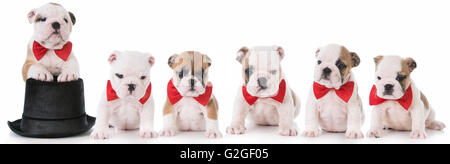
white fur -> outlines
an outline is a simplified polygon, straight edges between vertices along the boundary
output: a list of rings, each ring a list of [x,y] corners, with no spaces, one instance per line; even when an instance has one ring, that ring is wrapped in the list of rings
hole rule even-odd
[[[111,75],[110,79],[113,88],[119,97],[119,99],[111,101],[107,101],[106,94],[106,90],[102,95],[98,109],[98,114],[96,124],[94,130],[91,135],[92,138],[97,139],[106,139],[110,137],[109,130],[110,125],[119,130],[130,130],[139,129],[139,135],[144,138],[154,138],[159,135],[153,130],[154,108],[153,92],[145,104],[140,104],[139,99],[143,97],[150,81],[150,69],[153,64],[148,62],[154,60],[150,54],[144,54],[137,52],[116,52],[113,53],[116,57],[116,60],[111,62]],[[131,83],[136,84],[136,90],[131,93],[124,86]],[[116,76],[116,73],[124,74],[122,80]],[[141,79],[142,75],[147,77],[145,79]],[[106,82],[104,87],[106,88]]]
[[[37,62],[31,66],[28,71],[27,77],[43,81],[53,81],[53,76],[57,76],[57,82],[63,82],[77,80],[79,77],[79,66],[77,60],[72,51],[67,61],[64,61],[57,56],[56,55],[53,50],[56,49],[60,49],[69,41],[69,37],[72,30],[73,23],[72,23],[68,12],[61,6],[50,4],[46,4],[39,8],[31,11],[28,16],[30,23],[34,23],[34,31],[33,35],[28,45],[28,49],[32,50],[33,42],[36,41],[49,50],[45,56],[39,61],[33,56],[33,60]],[[53,35],[54,29],[50,26],[54,22],[60,23],[61,27],[59,31],[59,35]],[[47,18],[45,22],[34,22],[34,20],[37,15]],[[68,20],[67,24],[64,19]]]
[[[264,77],[268,78],[268,86],[267,91],[264,91],[256,93],[252,88],[248,88],[249,94],[260,97],[251,107],[245,100],[241,88],[239,88],[235,99],[234,108],[231,125],[227,129],[227,133],[232,134],[244,134],[246,129],[245,124],[245,120],[247,116],[255,123],[259,125],[279,126],[279,134],[285,136],[295,136],[298,134],[297,127],[294,121],[295,117],[300,113],[300,100],[296,100],[297,103],[295,107],[292,93],[288,84],[286,84],[286,91],[283,103],[281,104],[270,97],[278,93],[280,79],[285,79],[279,68],[281,59],[284,54],[280,55],[276,50],[280,47],[274,46],[269,47],[257,47],[250,50],[255,57],[250,57],[249,64],[255,66],[255,73],[251,75],[247,86],[257,86],[256,82],[257,78],[253,78],[253,76],[258,77]],[[277,75],[274,75],[269,72],[274,69],[278,70]],[[238,53],[238,58],[243,55]]]
[[[425,130],[427,128],[437,130],[441,130],[446,127],[443,123],[435,120],[435,113],[431,106],[428,107],[431,108],[426,110],[423,102],[420,97],[421,92],[420,91],[411,79],[410,84],[412,91],[413,99],[409,110],[405,110],[398,102],[389,100],[381,104],[374,106],[372,113],[371,127],[367,134],[370,137],[376,137],[378,138],[383,136],[383,129],[388,128],[396,130],[404,130],[411,131],[410,137],[414,139],[423,139],[427,137]],[[395,86],[394,89],[394,96],[384,96],[382,92],[377,92],[377,96],[387,99],[396,99],[401,98],[404,94],[401,90],[400,83],[394,80],[401,68],[401,64],[402,58],[398,56],[384,56],[379,64],[378,64],[375,78],[377,89],[383,91],[383,86],[388,81]],[[377,76],[381,76],[381,80],[377,80]]]
[[[321,48],[316,57],[323,63],[316,65],[314,78],[316,82],[329,88],[334,88],[339,89],[341,86],[349,81],[353,81],[355,83],[353,93],[347,104],[336,94],[334,90],[329,91],[327,95],[317,100],[311,87],[306,107],[306,121],[305,119],[306,128],[302,135],[309,137],[318,137],[321,129],[330,132],[345,132],[346,138],[363,138],[363,134],[361,130],[362,123],[364,122],[364,113],[363,113],[361,100],[358,94],[358,87],[355,81],[354,75],[350,72],[349,77],[343,77],[348,80],[341,81],[341,76],[339,70],[334,63],[339,59],[342,47],[343,46],[332,44],[325,47]],[[332,70],[329,81],[322,79],[322,70],[327,67]]]

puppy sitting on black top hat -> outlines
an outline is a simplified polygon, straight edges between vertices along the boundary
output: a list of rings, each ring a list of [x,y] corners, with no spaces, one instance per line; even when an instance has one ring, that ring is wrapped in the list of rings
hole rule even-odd
[[[52,3],[48,3],[39,8],[31,10],[28,15],[28,19],[30,23],[34,24],[34,32],[32,37],[28,46],[28,53],[26,61],[23,67],[23,78],[26,82],[25,103],[22,118],[13,122],[8,122],[10,129],[17,134],[28,137],[47,138],[52,138],[67,137],[83,133],[89,130],[95,124],[95,118],[88,116],[85,112],[83,80],[79,78],[79,71],[78,64],[75,57],[72,53],[72,44],[69,40],[69,36],[75,23],[75,15],[65,10],[60,4]]]
[[[72,28],[76,21],[74,14],[65,10],[60,4],[52,3],[48,3],[39,8],[31,10],[28,14],[28,21],[34,25],[34,33],[28,45],[28,54],[22,70],[23,79],[26,80],[32,78],[37,80],[50,82],[54,80],[54,76],[57,76],[57,81],[62,82],[78,80],[79,74],[79,68],[77,60],[72,52],[72,44],[69,40]]]

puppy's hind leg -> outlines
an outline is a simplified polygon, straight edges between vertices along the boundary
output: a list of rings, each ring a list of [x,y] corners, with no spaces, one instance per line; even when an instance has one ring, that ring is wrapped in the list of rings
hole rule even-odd
[[[438,130],[443,130],[446,126],[445,124],[439,121],[435,120],[435,113],[433,109],[431,109],[430,114],[427,120],[426,121],[426,127],[427,129]]]

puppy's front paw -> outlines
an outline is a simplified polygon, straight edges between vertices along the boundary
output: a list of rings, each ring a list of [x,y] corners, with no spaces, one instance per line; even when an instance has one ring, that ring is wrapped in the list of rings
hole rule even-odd
[[[106,139],[110,138],[109,129],[107,128],[102,128],[98,129],[96,128],[91,134],[91,138],[96,139]]]
[[[229,134],[244,134],[246,129],[247,128],[243,125],[239,125],[235,126],[231,126],[227,127],[226,133],[227,132]]]
[[[316,129],[306,130],[302,133],[302,136],[307,137],[318,137],[320,133],[320,131],[317,127]]]
[[[140,129],[139,132],[139,136],[142,138],[157,138],[159,136],[158,133],[152,130],[150,130]]]
[[[79,76],[75,72],[65,71],[63,72],[58,76],[57,81],[60,82],[65,82],[78,80]]]
[[[164,129],[166,130],[162,130],[160,133],[161,136],[167,136],[167,137],[171,136],[175,136],[176,134],[176,130],[172,129]]]
[[[427,138],[426,132],[423,130],[412,130],[410,134],[410,137],[413,139],[423,139]]]
[[[221,138],[222,136],[221,132],[219,130],[213,129],[209,129],[211,130],[207,130],[205,134],[206,137],[211,138]]]
[[[361,130],[347,130],[345,134],[345,137],[348,139],[357,139],[364,138],[364,136]]]
[[[381,129],[371,129],[367,134],[368,137],[373,138],[381,138],[382,136],[383,130]]]
[[[53,75],[48,71],[44,69],[30,69],[30,72],[28,74],[28,78],[30,78],[41,81],[45,81],[49,82],[53,81]]]
[[[279,134],[282,136],[297,136],[298,134],[298,133],[297,129],[293,126],[291,127],[280,127],[279,130]]]

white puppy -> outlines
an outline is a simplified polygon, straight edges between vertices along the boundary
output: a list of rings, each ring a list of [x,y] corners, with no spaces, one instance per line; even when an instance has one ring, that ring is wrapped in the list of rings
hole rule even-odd
[[[201,131],[206,130],[205,135],[209,138],[220,138],[222,135],[219,130],[218,117],[218,103],[212,91],[212,84],[208,80],[208,71],[211,64],[210,58],[206,55],[193,51],[187,51],[180,54],[176,54],[170,57],[168,61],[169,66],[173,69],[174,74],[167,87],[167,100],[165,104],[163,112],[164,118],[163,129],[161,133],[162,136],[171,136],[175,135],[177,130],[186,131]]]
[[[72,13],[65,10],[61,5],[54,3],[49,3],[37,9],[31,10],[28,14],[28,19],[30,23],[34,24],[34,33],[27,47],[28,49],[28,54],[22,70],[23,79],[33,78],[34,79],[44,81],[53,81],[54,76],[57,76],[57,82],[63,82],[77,80],[79,76],[79,66],[77,60],[72,52],[72,44],[69,40],[69,38],[72,28],[76,21],[75,17]]]
[[[363,134],[361,130],[361,126],[364,120],[364,114],[362,109],[362,105],[354,75],[352,73],[351,69],[358,66],[360,62],[360,59],[356,53],[350,52],[343,46],[334,44],[330,44],[322,48],[318,49],[316,53],[317,63],[315,67],[314,83],[313,87],[310,91],[306,108],[306,130],[301,135],[311,137],[315,137],[319,135],[319,125],[323,131],[324,130],[330,132],[346,132],[345,134],[346,138],[363,138]]]
[[[153,93],[151,91],[152,87],[150,77],[150,70],[154,63],[154,57],[149,54],[144,54],[137,52],[114,52],[109,58],[109,62],[111,66],[110,78],[105,86],[106,91],[102,94],[98,109],[98,114],[95,129],[90,136],[95,139],[105,139],[109,138],[109,127],[111,126],[119,130],[130,130],[139,129],[139,135],[144,138],[153,138],[159,135],[153,131],[154,107]]]
[[[241,134],[245,133],[245,120],[248,113],[252,121],[259,125],[279,126],[279,134],[285,136],[296,136],[298,133],[294,119],[299,114],[300,108],[300,103],[296,96],[287,83],[282,71],[280,63],[284,56],[284,51],[281,47],[275,46],[263,46],[261,47],[255,47],[250,50],[246,47],[241,48],[238,52],[237,59],[242,65],[242,75],[243,77],[242,88],[239,88],[235,101],[233,116],[231,125],[227,129],[227,133],[232,134]]]
[[[411,131],[410,137],[416,139],[421,139],[426,138],[425,128],[437,130],[441,130],[446,127],[443,123],[435,120],[435,113],[424,94],[422,93],[411,79],[410,73],[418,66],[412,58],[402,58],[398,56],[379,56],[374,58],[376,66],[375,79],[375,84],[372,88],[370,96],[370,105],[374,106],[372,114],[371,128],[367,135],[370,137],[381,137],[383,129],[406,130]]]

